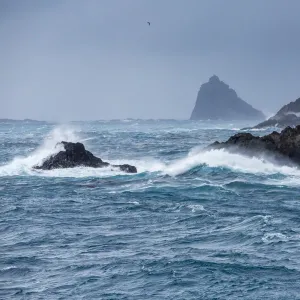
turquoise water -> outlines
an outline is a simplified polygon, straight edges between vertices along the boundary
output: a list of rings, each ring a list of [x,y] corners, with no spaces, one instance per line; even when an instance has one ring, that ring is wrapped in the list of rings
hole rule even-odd
[[[300,299],[300,169],[289,167],[279,166],[257,158],[249,158],[219,150],[206,152],[202,148],[215,140],[224,140],[248,124],[239,124],[166,120],[116,120],[107,122],[77,122],[65,125],[36,122],[0,122],[0,214],[0,299]],[[116,170],[80,168],[48,171],[32,171],[32,166],[39,163],[46,157],[56,151],[55,144],[62,140],[83,142],[87,149],[104,160],[113,163],[129,163],[138,167],[138,174],[124,174]],[[261,135],[271,130],[253,132]]]

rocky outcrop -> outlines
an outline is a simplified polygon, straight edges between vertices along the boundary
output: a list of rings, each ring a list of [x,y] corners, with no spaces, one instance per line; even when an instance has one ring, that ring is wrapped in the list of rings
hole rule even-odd
[[[300,98],[297,99],[297,100],[286,105],[281,108],[274,116],[263,122],[251,128],[256,128],[256,129],[268,127],[276,127],[283,128],[287,126],[295,126],[300,124]]]
[[[206,149],[225,149],[231,152],[235,152],[252,156],[264,157],[271,160],[273,159],[277,161],[279,160],[287,164],[292,163],[300,165],[300,124],[294,128],[287,127],[279,133],[274,131],[270,134],[266,135],[262,137],[254,136],[250,133],[240,133],[236,134],[231,137],[225,142],[216,142],[208,146]]]
[[[118,168],[122,171],[129,173],[137,173],[136,167],[127,164],[119,165],[111,165],[107,162],[102,161],[101,159],[93,155],[91,152],[87,151],[82,143],[75,143],[62,141],[61,143],[64,147],[64,151],[61,151],[54,155],[48,158],[40,165],[33,167],[36,169],[49,170],[61,168],[71,168],[78,167],[82,166],[87,167],[99,168],[111,166],[111,167]]]
[[[264,114],[260,111],[254,108],[246,102],[239,98],[236,92],[232,89],[225,83],[218,78],[219,77],[215,75],[210,78],[208,82],[203,84],[200,88],[197,98],[195,106],[191,115],[190,119],[195,120],[233,120],[264,120],[265,118]]]

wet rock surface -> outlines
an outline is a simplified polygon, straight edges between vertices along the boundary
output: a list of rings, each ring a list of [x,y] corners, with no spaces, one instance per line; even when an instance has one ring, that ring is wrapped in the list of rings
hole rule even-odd
[[[267,158],[279,159],[281,161],[288,164],[289,162],[294,163],[300,165],[300,124],[294,128],[287,127],[279,133],[274,131],[270,134],[261,137],[252,135],[251,133],[239,133],[234,135],[224,142],[216,142],[208,146],[207,149],[226,149],[232,152],[237,152],[243,154],[254,156],[263,156],[263,155]]]
[[[107,162],[102,161],[102,159],[95,156],[89,151],[87,151],[82,143],[75,143],[62,141],[61,143],[64,147],[64,151],[61,151],[56,154],[51,156],[44,161],[41,165],[33,167],[36,169],[49,170],[63,168],[71,168],[78,167],[82,166],[87,167],[99,168],[111,166],[111,167],[118,168],[122,171],[129,173],[137,173],[136,167],[128,164],[118,165],[112,165]]]

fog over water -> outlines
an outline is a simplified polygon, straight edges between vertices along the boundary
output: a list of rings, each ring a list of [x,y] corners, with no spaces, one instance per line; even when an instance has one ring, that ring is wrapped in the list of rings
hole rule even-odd
[[[240,97],[269,116],[282,106],[300,96],[299,84],[300,20],[298,16],[300,2],[295,0],[284,1],[272,0],[259,1],[217,0],[202,1],[196,0],[183,1],[177,0],[95,0],[83,1],[75,0],[49,1],[27,0],[2,0],[0,4],[0,93],[1,109],[0,118],[27,118],[59,121],[128,118],[163,118],[188,119],[192,111],[200,85],[214,74],[234,88]]]

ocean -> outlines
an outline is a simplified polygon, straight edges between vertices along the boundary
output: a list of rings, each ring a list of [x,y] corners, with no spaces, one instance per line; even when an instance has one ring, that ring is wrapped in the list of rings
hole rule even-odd
[[[248,124],[166,120],[129,120],[82,122],[72,122],[67,124],[27,121],[14,122],[9,120],[0,122],[0,299],[137,299],[141,300],[152,299],[300,299],[300,168],[280,166],[258,158],[251,158],[221,150],[203,151],[204,146],[217,140],[224,141]],[[56,151],[55,145],[62,140],[81,142],[95,155],[111,163],[129,163],[137,167],[138,174],[127,174],[108,168],[99,169],[87,168],[62,169],[49,171],[35,170],[31,168]],[[273,129],[252,132],[258,135],[264,135]]]

